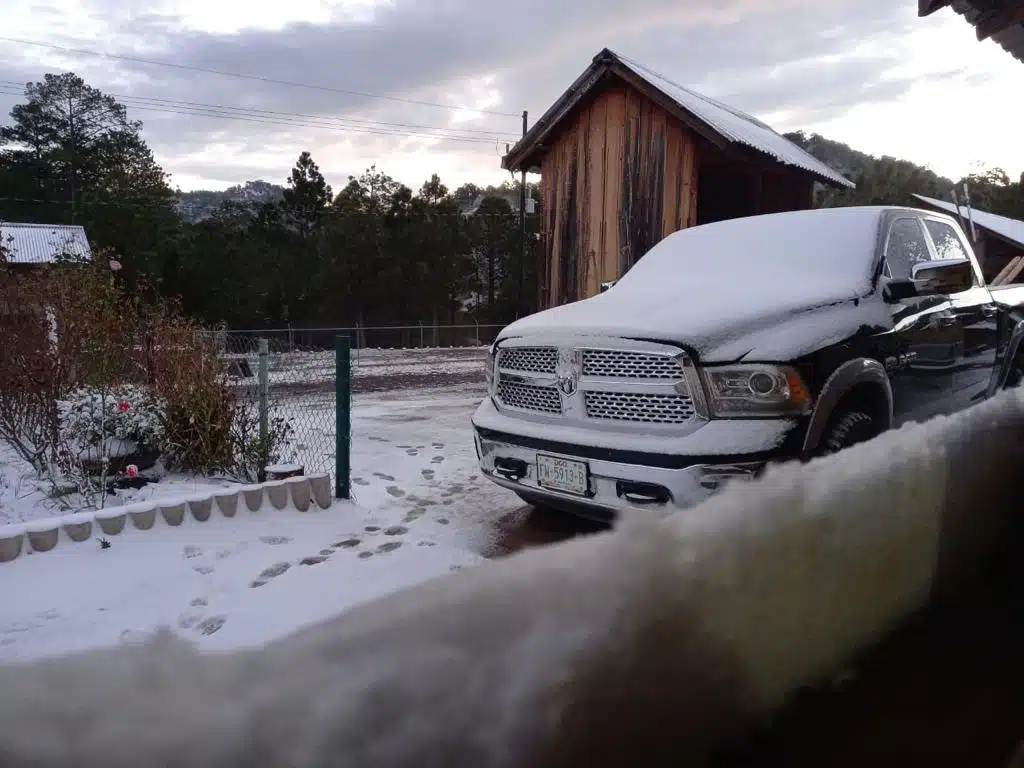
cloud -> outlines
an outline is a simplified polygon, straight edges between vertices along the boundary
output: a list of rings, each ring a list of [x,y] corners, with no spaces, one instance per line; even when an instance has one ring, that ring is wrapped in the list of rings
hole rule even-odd
[[[432,161],[450,186],[456,178],[500,179],[500,152],[520,134],[518,113],[525,108],[535,121],[604,46],[611,47],[684,84],[761,115],[786,114],[786,120],[811,123],[831,118],[857,100],[897,100],[913,83],[912,77],[884,77],[900,60],[899,40],[918,22],[912,3],[869,0],[852,5],[842,0],[568,0],[524,0],[511,6],[468,0],[395,0],[385,5],[338,5],[305,14],[321,19],[222,32],[196,27],[182,6],[158,13],[144,0],[78,0],[102,38],[85,45],[63,26],[40,40],[178,64],[182,69],[23,48],[17,68],[41,78],[40,58],[75,69],[95,86],[128,97],[131,114],[145,121],[145,136],[166,168],[184,178],[214,180],[221,186],[258,175],[271,180],[283,179],[299,151],[309,148],[334,186],[372,163],[416,187]],[[227,110],[189,108],[183,102],[272,111],[281,115],[250,112],[246,120],[227,120]],[[438,142],[421,136],[433,131],[413,126],[440,127],[467,140]],[[193,71],[187,67],[244,73],[263,80],[233,78]],[[863,39],[876,41],[873,49],[851,55]],[[323,88],[290,87],[269,81],[293,81]],[[504,112],[509,116],[469,112],[473,108]],[[450,110],[407,102],[441,102]],[[244,15],[248,3],[224,12]]]

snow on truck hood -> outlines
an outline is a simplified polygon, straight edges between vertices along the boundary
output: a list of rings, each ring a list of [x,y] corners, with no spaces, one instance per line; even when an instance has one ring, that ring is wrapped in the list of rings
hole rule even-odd
[[[744,356],[761,360],[794,358],[821,345],[838,341],[863,326],[883,324],[888,316],[878,302],[854,301],[870,293],[874,252],[882,207],[858,207],[791,212],[738,219],[677,231],[653,247],[612,289],[591,298],[546,310],[516,321],[504,329],[498,339],[539,334],[578,334],[650,339],[689,345],[706,362],[734,360]]]

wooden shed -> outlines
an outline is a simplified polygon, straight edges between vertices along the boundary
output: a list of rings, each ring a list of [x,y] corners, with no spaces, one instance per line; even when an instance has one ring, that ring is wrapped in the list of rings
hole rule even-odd
[[[598,294],[602,282],[617,279],[662,238],[681,228],[742,216],[811,208],[814,182],[851,187],[851,182],[755,118],[684,87],[630,59],[605,49],[501,161],[507,170],[539,172],[543,242],[539,272],[539,308],[545,308]]]
[[[975,253],[981,265],[986,282],[993,285],[1024,282],[1024,221],[1014,219],[963,205],[958,206],[953,203],[915,194],[914,198],[928,208],[957,217],[970,236],[973,224],[973,243]]]

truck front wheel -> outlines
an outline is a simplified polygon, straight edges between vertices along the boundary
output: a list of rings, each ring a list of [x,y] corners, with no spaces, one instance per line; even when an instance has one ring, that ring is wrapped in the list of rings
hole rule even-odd
[[[846,410],[834,414],[823,436],[820,444],[819,455],[829,455],[856,444],[869,440],[877,435],[879,431],[873,417],[867,413],[856,410]]]

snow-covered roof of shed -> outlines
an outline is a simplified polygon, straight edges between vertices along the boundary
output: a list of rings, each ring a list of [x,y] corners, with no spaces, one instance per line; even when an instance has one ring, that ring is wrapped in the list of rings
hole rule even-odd
[[[965,205],[960,205],[960,212],[965,218],[970,211],[970,218],[976,227],[980,227],[993,233],[1024,248],[1024,221],[986,212],[973,207],[969,208]],[[916,194],[915,198],[933,207],[956,216],[958,215],[957,207],[953,203]]]
[[[82,225],[40,224],[5,222],[0,221],[0,245],[7,262],[13,264],[47,264],[56,262],[62,256],[77,260],[91,259],[91,249]]]
[[[607,72],[624,71],[656,91],[711,132],[728,143],[743,145],[767,156],[778,163],[803,170],[828,183],[853,188],[853,182],[777,132],[761,120],[739,110],[689,89],[629,58],[605,48],[594,59],[591,65],[549,109],[507,155],[503,165],[509,169],[529,154],[567,113],[582,100]]]

